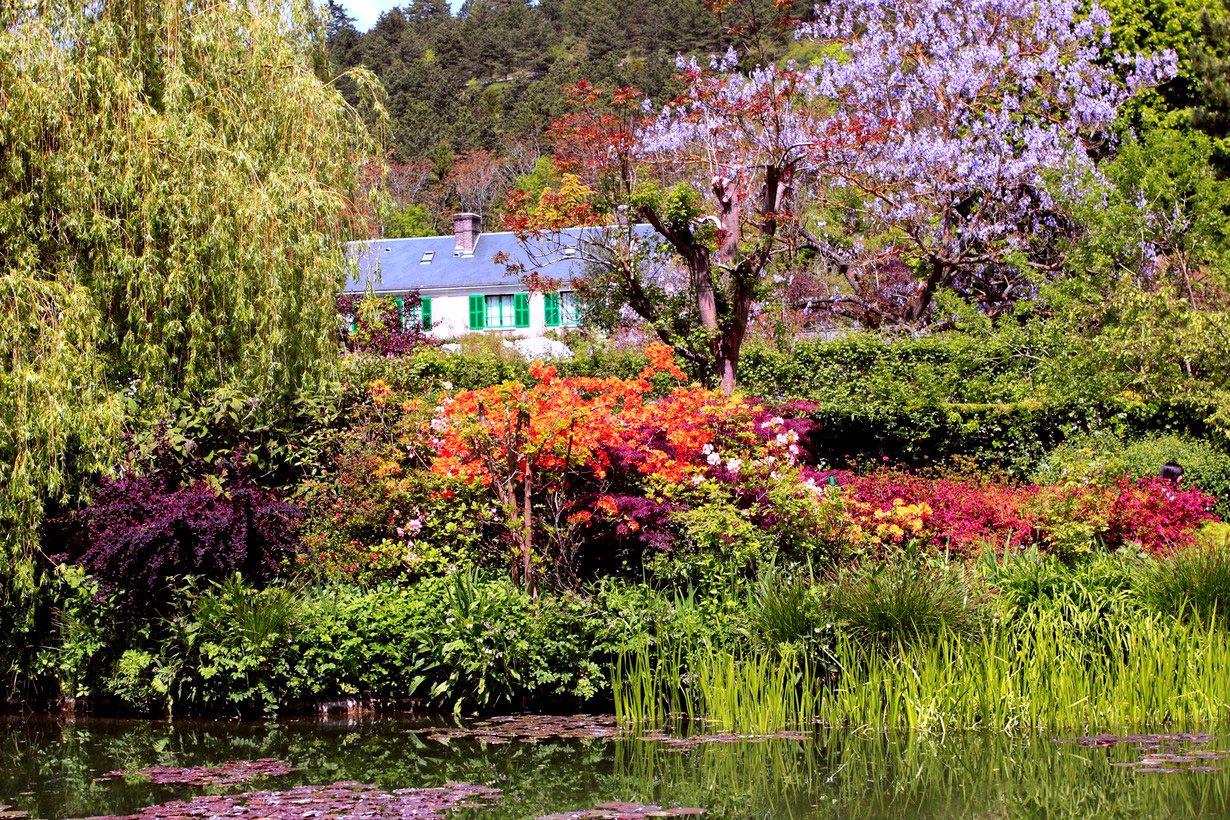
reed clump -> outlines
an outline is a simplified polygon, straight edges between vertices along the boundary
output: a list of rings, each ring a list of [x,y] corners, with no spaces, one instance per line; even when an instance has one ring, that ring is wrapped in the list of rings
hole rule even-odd
[[[1230,637],[1211,620],[1173,618],[1158,613],[1124,612],[1115,627],[1090,631],[1082,626],[1080,613],[1061,605],[1002,620],[975,635],[946,628],[929,641],[903,641],[890,649],[840,633],[831,647],[831,658],[822,663],[801,653],[739,652],[729,649],[671,647],[667,653],[655,655],[647,648],[617,662],[613,683],[617,716],[624,722],[657,725],[674,718],[700,719],[721,731],[766,733],[826,726],[868,731],[903,729],[939,732],[972,729],[1014,731],[1096,728],[1100,731],[1172,724],[1186,726],[1208,725],[1230,717]]]

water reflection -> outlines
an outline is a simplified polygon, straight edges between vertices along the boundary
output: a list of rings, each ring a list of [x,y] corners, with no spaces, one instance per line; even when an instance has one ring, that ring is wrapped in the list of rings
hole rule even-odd
[[[498,788],[505,794],[500,804],[481,817],[521,818],[590,807],[607,800],[703,807],[714,817],[748,818],[1009,816],[1013,817],[1222,816],[1230,813],[1230,764],[1212,772],[1155,773],[1111,764],[1140,760],[1140,751],[1125,743],[1099,749],[1052,742],[1052,737],[972,733],[946,736],[869,736],[830,732],[810,741],[782,740],[707,744],[681,749],[639,739],[540,739],[497,744],[462,736],[443,741],[429,739],[424,721],[394,719],[283,722],[55,720],[10,718],[0,723],[0,801],[38,817],[59,818],[130,812],[147,805],[212,791],[204,788],[153,784],[136,779],[98,780],[107,771],[276,758],[298,767],[300,771],[228,791],[353,780],[391,789],[461,782]],[[1230,749],[1230,737],[1221,736],[1200,748]]]

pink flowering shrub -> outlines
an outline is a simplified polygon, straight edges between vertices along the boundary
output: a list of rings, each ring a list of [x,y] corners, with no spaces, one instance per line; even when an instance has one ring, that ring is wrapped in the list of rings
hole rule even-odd
[[[1148,552],[1156,554],[1168,554],[1193,542],[1197,531],[1204,523],[1218,518],[1209,512],[1217,500],[1197,488],[1178,488],[1160,478],[1150,477],[1134,481],[1124,478],[1117,481],[1117,492],[1108,517],[1108,537],[1112,542],[1124,544],[1137,543]]]
[[[883,470],[861,475],[849,472],[809,473],[808,480],[821,490],[826,483],[838,487],[845,500],[848,525],[846,536],[852,545],[881,549],[912,542],[968,556],[988,546],[998,549],[1033,545],[1066,556],[1091,550],[1097,544],[1109,549],[1134,547],[1153,554],[1166,554],[1192,542],[1199,527],[1216,517],[1210,511],[1216,500],[1197,488],[1178,488],[1160,479],[1120,480],[1109,486],[1082,484],[1039,486],[960,478],[931,479],[901,471]]]
[[[1026,510],[1037,489],[1033,487],[950,478],[930,479],[897,470],[883,470],[863,475],[842,471],[822,475],[826,482],[831,475],[847,495],[854,541],[864,540],[873,544],[900,544],[910,538],[960,554],[972,554],[988,542],[999,546],[1024,544],[1031,540],[1035,522]],[[912,527],[885,519],[895,506],[918,507],[921,515],[906,522],[920,521],[920,525]]]

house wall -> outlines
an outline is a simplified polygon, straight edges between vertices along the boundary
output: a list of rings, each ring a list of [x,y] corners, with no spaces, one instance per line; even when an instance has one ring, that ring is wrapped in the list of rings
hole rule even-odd
[[[432,298],[432,317],[434,326],[431,335],[437,338],[450,339],[469,333],[469,301],[470,291],[462,292],[450,291],[446,292],[423,290],[420,295]],[[530,324],[529,328],[507,329],[486,329],[480,332],[498,334],[502,336],[528,338],[541,337],[546,330],[544,298],[541,293],[529,293]],[[513,289],[488,289],[481,291],[483,295],[501,295],[519,292]]]

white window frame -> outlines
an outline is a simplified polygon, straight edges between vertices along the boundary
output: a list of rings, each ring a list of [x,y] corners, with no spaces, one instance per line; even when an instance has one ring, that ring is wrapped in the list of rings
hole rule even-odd
[[[486,294],[484,298],[484,329],[512,329],[516,328],[515,307],[515,294]],[[492,310],[494,304],[496,308],[495,318],[499,321],[493,321],[493,315]]]

